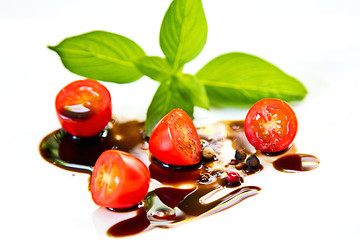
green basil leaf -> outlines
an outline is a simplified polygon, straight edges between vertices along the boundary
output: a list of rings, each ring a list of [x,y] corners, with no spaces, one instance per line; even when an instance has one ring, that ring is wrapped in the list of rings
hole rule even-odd
[[[147,111],[145,126],[146,134],[149,136],[156,125],[167,113],[176,108],[180,108],[186,112],[193,119],[193,114],[194,106],[191,100],[188,92],[182,90],[179,86],[179,82],[174,77],[165,81],[162,81],[155,94]]]
[[[207,24],[201,0],[174,0],[171,4],[166,13],[163,20],[160,31],[160,47],[167,58],[172,64],[175,70],[181,68],[185,63],[190,61],[196,57],[201,51],[206,43],[207,33]]]
[[[134,62],[139,58],[145,56],[145,52],[133,41],[123,36],[108,32],[102,31],[94,31],[91,32],[64,39],[61,43],[56,46],[49,46],[50,49],[55,51],[60,57],[63,64],[69,71],[87,78],[118,83],[124,83],[133,82],[144,75],[135,67]]]
[[[152,56],[147,56],[142,58],[135,62],[136,65],[139,70],[145,75],[149,77],[154,80],[160,81],[165,79],[169,79],[171,74],[172,69],[170,65],[166,59],[160,57]]]
[[[181,90],[187,93],[188,91],[194,105],[195,106],[209,110],[210,106],[209,100],[204,86],[195,76],[188,74],[181,74],[179,77],[181,83],[179,87],[183,89]]]
[[[287,101],[300,100],[304,98],[307,93],[307,91],[303,84],[296,79],[286,74],[278,68],[270,63],[258,57],[238,52],[234,52],[219,56],[208,63],[200,70],[195,75],[205,87],[211,104],[218,106],[241,106],[251,104],[263,98],[278,98]]]

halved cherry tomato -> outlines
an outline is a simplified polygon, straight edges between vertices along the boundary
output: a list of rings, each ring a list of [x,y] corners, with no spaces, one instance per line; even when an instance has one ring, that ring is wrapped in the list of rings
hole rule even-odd
[[[143,162],[130,154],[119,150],[107,150],[100,155],[94,167],[91,177],[90,188],[93,200],[97,205],[109,208],[120,209],[124,209],[136,206],[140,202],[141,202],[146,195],[148,191],[150,180],[150,172]]]
[[[245,119],[244,126],[245,133],[248,140],[255,148],[264,152],[272,153],[281,151],[289,147],[295,138],[297,132],[298,124],[296,116],[293,110],[289,104],[282,100],[269,98],[261,100],[254,104],[249,110]]]
[[[88,137],[93,136],[101,132],[106,126],[111,119],[112,110],[110,94],[106,87],[96,81],[87,79],[85,80],[79,80],[71,83],[63,88],[58,94],[56,98],[55,103],[58,118],[64,130],[72,135],[82,137]]]
[[[201,159],[201,145],[199,136],[193,122],[187,113],[178,108],[171,111],[162,118],[155,127],[150,137],[149,144],[149,148],[154,157],[165,164],[177,166],[187,166],[199,163]]]
[[[193,165],[199,163],[201,159],[201,145],[199,136],[193,122],[186,112],[180,109],[174,109],[164,116],[155,127],[149,139],[149,148],[154,157],[165,164],[179,166],[184,166]]]

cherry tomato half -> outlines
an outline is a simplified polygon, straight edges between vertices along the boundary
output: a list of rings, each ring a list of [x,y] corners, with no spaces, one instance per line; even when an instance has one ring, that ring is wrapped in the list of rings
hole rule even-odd
[[[149,139],[149,148],[154,157],[165,164],[179,166],[184,166],[193,165],[199,163],[201,159],[201,145],[199,136],[193,122],[186,112],[180,109],[174,109],[164,116],[155,127]]]
[[[261,100],[254,104],[249,110],[245,119],[244,126],[245,133],[248,140],[255,148],[264,152],[272,153],[282,151],[291,145],[297,133],[298,124],[296,116],[293,110],[289,104],[282,100],[269,98]]]
[[[110,94],[106,87],[96,81],[87,79],[85,80],[79,80],[71,83],[63,88],[58,94],[55,101],[55,105],[58,118],[64,130],[72,135],[82,137],[88,137],[93,136],[101,132],[106,126],[111,119],[112,110]]]
[[[91,176],[90,187],[92,197],[95,203],[100,206],[117,209],[126,209],[137,205],[147,194],[150,182],[150,172],[143,162],[130,154],[119,150],[107,150],[100,155],[95,165]]]

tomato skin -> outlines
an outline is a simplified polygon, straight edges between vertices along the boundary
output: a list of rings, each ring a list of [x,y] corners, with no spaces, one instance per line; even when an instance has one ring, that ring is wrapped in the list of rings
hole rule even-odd
[[[155,127],[149,139],[149,148],[154,157],[163,163],[174,166],[187,166],[199,163],[201,159],[201,143],[195,126],[191,119],[187,114],[187,113],[180,109],[174,109],[162,118]]]
[[[150,182],[150,173],[146,165],[140,160],[128,153],[118,150],[107,150],[100,155],[94,167],[90,182],[90,189],[93,200],[97,205],[109,208],[120,209],[125,209],[133,207],[143,200],[146,195],[147,194]]]
[[[74,136],[83,137],[90,137],[99,134],[106,126],[111,119],[112,112],[111,99],[110,93],[105,86],[94,80],[85,79],[72,82],[63,88],[56,97],[55,104],[58,119],[64,130]]]
[[[297,133],[298,123],[295,113],[290,105],[284,101],[272,98],[263,99],[255,103],[249,110],[245,119],[244,126],[245,133],[248,140],[255,148],[264,152],[272,153],[284,150],[291,145]]]

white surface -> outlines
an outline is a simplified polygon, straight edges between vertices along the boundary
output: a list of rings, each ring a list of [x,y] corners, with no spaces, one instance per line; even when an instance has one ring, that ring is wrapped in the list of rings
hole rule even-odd
[[[263,189],[259,194],[222,213],[171,229],[156,229],[129,239],[182,239],[194,235],[194,239],[217,239],[221,237],[245,239],[360,239],[359,177],[359,110],[360,2],[355,0],[293,1],[203,0],[209,30],[207,44],[199,56],[185,67],[185,72],[194,73],[211,59],[226,52],[237,51],[253,54],[272,62],[289,74],[301,80],[310,91],[306,99],[294,106],[300,126],[295,143],[300,152],[314,154],[320,158],[321,164],[317,170],[302,174],[284,174],[268,168],[250,180]],[[81,78],[65,70],[55,53],[47,49],[46,45],[56,45],[64,38],[94,30],[105,30],[124,35],[135,41],[150,55],[162,55],[158,41],[160,25],[170,1],[123,0],[87,1],[73,0],[51,1],[39,0],[35,1],[15,0],[0,2],[0,67],[1,73],[0,104],[1,109],[0,128],[1,169],[0,178],[1,195],[0,200],[0,239],[7,239],[81,239],[94,239],[105,237],[106,221],[112,221],[110,217],[99,218],[98,207],[92,202],[90,194],[87,190],[87,175],[72,173],[58,168],[44,161],[39,155],[38,145],[45,135],[59,128],[54,109],[54,98],[58,91],[69,82]],[[122,117],[143,119],[157,84],[144,77],[136,83],[127,85],[106,84],[113,95],[115,114]],[[215,119],[243,119],[246,113],[244,109],[223,109],[225,110],[196,111],[197,122]]]

